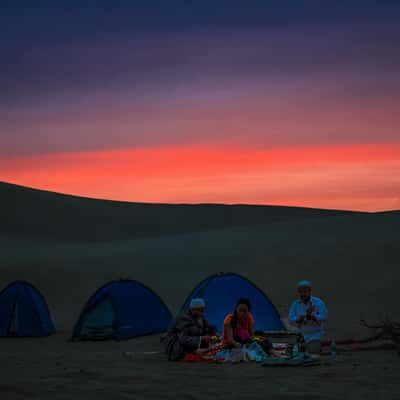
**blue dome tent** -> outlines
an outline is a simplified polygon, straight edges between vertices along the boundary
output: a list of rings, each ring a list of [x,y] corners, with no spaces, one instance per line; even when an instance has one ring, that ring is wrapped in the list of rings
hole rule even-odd
[[[140,336],[162,332],[166,330],[172,318],[170,311],[160,297],[151,290],[139,282],[128,280],[122,280],[111,282],[98,289],[86,303],[74,328],[72,339],[90,340],[111,339],[120,340]]]
[[[54,326],[45,300],[38,290],[29,283],[22,281],[17,281],[8,285],[0,294],[0,337],[33,337],[48,336],[54,332]]]
[[[200,283],[192,292],[187,299],[182,307],[181,312],[187,312],[191,298],[199,297],[204,299],[206,304],[205,316],[207,320],[221,332],[225,316],[233,311],[238,299],[242,297],[247,297],[251,301],[252,307],[251,312],[255,319],[255,330],[264,331],[281,331],[286,330],[280,318],[279,312],[263,291],[261,290],[246,278],[233,273],[221,273],[207,278]]]

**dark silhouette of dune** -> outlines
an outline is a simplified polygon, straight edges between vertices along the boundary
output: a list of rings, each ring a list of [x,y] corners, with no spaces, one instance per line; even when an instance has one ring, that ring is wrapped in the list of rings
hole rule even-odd
[[[270,223],[274,222],[352,214],[348,211],[327,210],[295,207],[247,205],[201,204],[196,205],[174,204],[132,203],[92,199],[44,191],[0,182],[0,233],[63,240],[107,241],[194,232],[238,226]]]

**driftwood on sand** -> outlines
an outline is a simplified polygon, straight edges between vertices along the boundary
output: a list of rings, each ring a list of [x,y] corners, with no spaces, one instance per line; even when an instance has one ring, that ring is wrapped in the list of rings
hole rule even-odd
[[[383,321],[372,323],[368,323],[363,319],[360,321],[361,325],[373,331],[375,333],[370,337],[363,340],[363,343],[375,343],[380,342],[386,343],[386,346],[391,344],[397,351],[400,357],[400,323],[394,321],[387,317]]]

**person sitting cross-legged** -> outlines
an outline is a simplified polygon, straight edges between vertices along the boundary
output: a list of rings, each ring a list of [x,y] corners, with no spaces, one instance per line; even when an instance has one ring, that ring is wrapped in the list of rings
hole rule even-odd
[[[311,295],[312,291],[312,287],[310,281],[300,281],[297,286],[297,290],[300,298],[293,302],[290,309],[288,319],[289,324],[297,328],[297,331],[302,334],[306,345],[306,351],[313,353],[320,353],[320,342],[325,332],[324,329],[324,324],[327,319],[327,308],[324,302],[320,299]]]
[[[251,344],[254,340],[254,318],[250,311],[251,311],[251,304],[249,299],[245,298],[240,298],[237,303],[233,313],[227,315],[224,321],[223,338],[223,344],[225,348],[241,348],[247,344]],[[269,340],[265,339],[260,344],[263,350],[270,355],[276,355]]]
[[[207,348],[210,344],[211,336],[215,334],[215,328],[209,325],[208,321],[204,318],[205,304],[203,299],[199,298],[195,298],[191,300],[188,312],[174,320],[169,329],[166,336],[163,340],[164,344],[164,348],[169,361],[176,361],[182,359],[188,354],[196,352],[199,348]]]

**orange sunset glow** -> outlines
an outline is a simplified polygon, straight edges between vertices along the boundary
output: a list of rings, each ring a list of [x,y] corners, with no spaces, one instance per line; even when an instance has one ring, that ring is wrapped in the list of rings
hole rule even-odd
[[[91,197],[121,200],[147,202],[197,203],[205,202],[224,203],[281,204],[312,207],[339,208],[374,211],[400,208],[400,144],[388,145],[371,145],[317,146],[264,150],[233,148],[227,149],[204,147],[149,148],[107,151],[64,153],[38,156],[28,156],[0,161],[1,179],[43,189]]]

